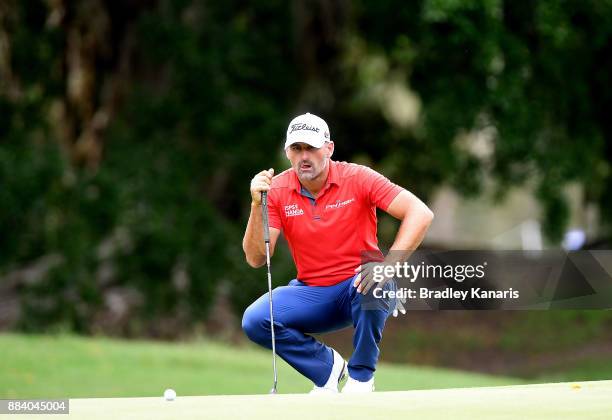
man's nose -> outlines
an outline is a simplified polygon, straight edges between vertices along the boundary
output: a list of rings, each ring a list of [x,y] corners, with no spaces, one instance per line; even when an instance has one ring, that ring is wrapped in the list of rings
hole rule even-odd
[[[300,159],[303,160],[309,160],[310,152],[308,150],[304,149],[300,151]]]

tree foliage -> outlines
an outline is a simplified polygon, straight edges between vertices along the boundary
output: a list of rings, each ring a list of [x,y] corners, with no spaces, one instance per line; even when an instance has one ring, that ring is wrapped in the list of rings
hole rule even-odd
[[[155,329],[161,319],[188,325],[204,318],[219,284],[231,284],[234,307],[241,309],[266,289],[263,272],[247,269],[239,246],[248,211],[248,180],[263,167],[286,168],[281,148],[286,121],[307,109],[328,119],[336,145],[336,159],[369,163],[426,200],[439,185],[450,184],[464,194],[479,194],[486,179],[493,179],[500,197],[512,186],[529,184],[545,209],[542,219],[549,237],[555,242],[563,232],[569,215],[563,188],[572,181],[584,185],[587,200],[598,205],[605,219],[612,195],[610,175],[612,125],[607,115],[612,103],[612,3],[608,1],[545,1],[526,3],[496,0],[328,1],[323,0],[230,2],[136,0],[123,4],[101,0],[70,2],[10,1],[0,7],[0,275],[18,272],[25,267],[38,267],[38,276],[23,275],[4,288],[20,296],[22,307],[21,326],[33,329],[62,325],[82,331],[101,329],[126,333],[167,334]],[[287,254],[275,259],[274,280],[286,284],[293,271]],[[485,149],[473,144],[474,133],[485,133]],[[406,97],[413,102],[406,115]],[[47,265],[49,255],[61,257]]]

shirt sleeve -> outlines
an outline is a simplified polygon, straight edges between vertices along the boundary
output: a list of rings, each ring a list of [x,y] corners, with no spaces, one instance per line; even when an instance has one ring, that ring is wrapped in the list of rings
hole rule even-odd
[[[268,194],[268,222],[270,227],[282,230],[282,223],[280,215],[280,210],[278,204],[278,195],[273,188]]]
[[[364,167],[364,183],[365,191],[368,196],[371,203],[382,210],[386,211],[393,200],[404,188],[392,182],[387,178],[379,173],[369,168]]]

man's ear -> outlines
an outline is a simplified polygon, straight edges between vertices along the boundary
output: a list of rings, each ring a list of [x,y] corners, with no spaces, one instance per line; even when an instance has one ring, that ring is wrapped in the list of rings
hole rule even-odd
[[[326,146],[327,146],[327,155],[326,153],[327,158],[329,158],[333,155],[334,149],[334,143],[331,141],[329,141]]]

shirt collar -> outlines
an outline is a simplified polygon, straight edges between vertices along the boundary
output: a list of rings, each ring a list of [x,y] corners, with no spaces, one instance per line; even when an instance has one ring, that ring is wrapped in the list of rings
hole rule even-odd
[[[330,159],[329,162],[329,170],[328,177],[324,186],[322,190],[324,190],[329,186],[327,185],[335,184],[339,186],[339,178],[337,164],[336,162]],[[292,188],[300,194],[302,186],[296,173],[293,170],[292,183]]]

